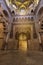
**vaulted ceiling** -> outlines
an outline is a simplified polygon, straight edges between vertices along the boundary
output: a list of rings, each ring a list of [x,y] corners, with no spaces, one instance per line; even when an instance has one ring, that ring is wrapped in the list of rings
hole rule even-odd
[[[29,7],[32,3],[35,4],[33,3],[38,4],[39,0],[8,0],[9,2],[10,3],[14,5],[18,8],[21,9],[21,8],[25,8]]]
[[[25,15],[31,12],[29,11],[31,10],[37,6],[39,2],[39,0],[6,0],[7,5],[10,4],[9,7],[10,5],[12,9],[13,7],[13,11],[14,9],[17,14]]]

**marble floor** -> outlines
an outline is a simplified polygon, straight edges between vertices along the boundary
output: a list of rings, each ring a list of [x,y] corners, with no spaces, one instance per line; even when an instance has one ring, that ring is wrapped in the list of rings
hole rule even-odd
[[[30,51],[23,53],[25,52],[21,52],[16,50],[11,51],[13,50],[8,50],[10,51],[0,51],[0,65],[43,65],[43,52],[34,51]]]

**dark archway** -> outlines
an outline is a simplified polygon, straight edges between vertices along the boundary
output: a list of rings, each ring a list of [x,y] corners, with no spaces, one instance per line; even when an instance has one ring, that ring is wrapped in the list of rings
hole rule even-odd
[[[31,35],[29,31],[25,32],[27,33],[23,32],[19,32],[17,31],[15,35],[15,39],[18,40],[17,45],[17,49],[21,50],[19,49],[26,51],[27,51],[29,46],[28,47],[28,42],[31,38]]]
[[[39,17],[43,12],[43,7],[41,7],[38,13]]]
[[[8,12],[5,10],[3,10],[4,15],[7,17],[9,17]]]

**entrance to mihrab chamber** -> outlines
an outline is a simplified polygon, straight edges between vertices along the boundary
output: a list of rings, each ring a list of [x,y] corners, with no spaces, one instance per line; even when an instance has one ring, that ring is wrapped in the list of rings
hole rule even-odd
[[[27,38],[26,34],[22,33],[19,35],[19,50],[25,52],[27,51]]]

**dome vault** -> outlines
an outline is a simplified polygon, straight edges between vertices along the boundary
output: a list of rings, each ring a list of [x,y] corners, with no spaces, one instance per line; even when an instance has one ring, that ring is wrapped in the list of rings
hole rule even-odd
[[[40,0],[6,0],[6,3],[9,4],[15,5],[18,9],[22,9],[22,8],[26,9],[32,4],[36,4],[37,5],[39,1]]]

